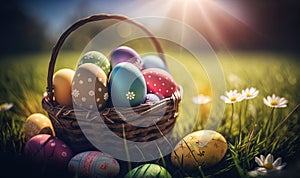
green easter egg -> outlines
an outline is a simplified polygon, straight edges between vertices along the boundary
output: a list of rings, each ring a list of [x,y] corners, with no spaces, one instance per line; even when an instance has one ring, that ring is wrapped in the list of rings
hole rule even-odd
[[[101,53],[96,51],[90,51],[86,53],[81,57],[81,58],[78,63],[77,68],[81,65],[85,63],[92,63],[98,65],[105,73],[108,76],[110,72],[111,68],[109,60]]]
[[[137,167],[128,172],[125,176],[125,178],[138,178],[142,177],[153,178],[172,178],[171,174],[163,167],[159,165],[155,164],[145,164]]]

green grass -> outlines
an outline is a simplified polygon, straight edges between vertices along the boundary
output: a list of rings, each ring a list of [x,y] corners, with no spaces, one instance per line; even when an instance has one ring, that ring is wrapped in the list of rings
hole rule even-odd
[[[240,91],[248,87],[255,87],[260,91],[258,96],[254,99],[234,104],[234,119],[232,132],[228,132],[232,109],[230,104],[226,106],[222,121],[217,131],[224,135],[228,142],[228,150],[224,159],[215,167],[194,172],[185,172],[181,168],[177,169],[172,166],[167,155],[153,162],[163,164],[176,177],[190,176],[199,177],[213,177],[217,176],[224,177],[237,176],[244,177],[248,171],[255,167],[254,156],[271,153],[276,157],[280,156],[287,162],[295,160],[296,151],[300,151],[299,134],[300,129],[299,110],[295,110],[289,117],[289,115],[300,102],[300,83],[299,62],[296,62],[295,57],[286,54],[266,53],[255,52],[257,53],[218,53],[223,70],[226,83],[226,90],[236,89]],[[41,104],[42,96],[46,89],[46,80],[48,68],[49,53],[41,53],[37,54],[16,55],[0,57],[0,103],[9,102],[15,104],[11,110],[0,112],[0,153],[5,154],[22,155],[25,141],[23,130],[23,125],[27,117],[32,113],[39,112],[46,114],[43,110]],[[209,104],[199,106],[192,103],[191,98],[200,93],[212,96],[212,90],[205,69],[188,54],[178,54],[166,51],[170,56],[177,59],[177,61],[167,60],[170,69],[177,82],[182,85],[185,91],[181,105],[179,118],[175,127],[178,135],[184,135],[192,131],[205,128],[208,116],[214,112]],[[288,108],[276,109],[271,122],[274,126],[270,133],[266,133],[265,127],[272,109],[264,105],[262,99],[274,93],[289,100]],[[56,70],[63,67],[74,68],[80,53],[64,52],[58,58]],[[190,72],[185,75],[177,71],[182,65]],[[243,127],[239,133],[239,118],[241,118]],[[186,75],[192,77],[187,79]]]

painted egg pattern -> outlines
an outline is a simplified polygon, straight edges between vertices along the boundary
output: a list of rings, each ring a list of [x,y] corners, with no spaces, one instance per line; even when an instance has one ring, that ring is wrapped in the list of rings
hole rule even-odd
[[[72,158],[73,154],[72,150],[62,141],[56,137],[46,134],[40,134],[33,137],[25,143],[25,154],[32,162],[38,164],[36,165],[49,166],[62,169],[67,167],[69,160]]]
[[[71,97],[72,82],[75,71],[74,71],[70,69],[64,68],[55,72],[53,76],[53,84],[55,101],[61,105],[70,106],[72,105],[72,95]]]
[[[34,113],[27,118],[25,122],[24,129],[26,139],[29,139],[36,135],[41,134],[47,134],[55,136],[55,134],[53,126],[49,118],[46,116],[40,113]]]
[[[137,167],[128,172],[125,176],[125,178],[139,178],[143,177],[156,178],[172,178],[171,174],[163,167],[159,165],[155,164],[145,164]]]
[[[157,95],[153,94],[149,93],[151,94],[147,94],[146,97],[145,103],[146,102],[156,102],[160,101],[160,99]]]
[[[191,133],[185,137],[175,146],[174,150],[171,154],[171,161],[176,167],[180,167],[182,165],[183,168],[187,170],[196,170],[199,164],[205,167],[210,167],[215,165],[222,160],[226,153],[227,149],[227,145],[226,140],[222,135],[215,131],[211,130],[202,130]],[[195,158],[197,161],[196,163]]]
[[[126,107],[135,106],[139,105],[145,101],[146,93],[146,83],[144,78],[141,72],[137,67],[130,63],[126,62],[122,62],[115,66],[112,71],[109,79],[110,93],[111,100],[113,105],[115,106]]]
[[[78,63],[77,68],[81,65],[87,63],[91,63],[95,64],[101,68],[105,73],[108,77],[108,73],[109,74],[111,69],[110,67],[110,63],[108,59],[101,53],[97,51],[89,51],[83,55]]]
[[[170,97],[174,92],[178,90],[178,88],[173,78],[170,74],[165,71],[161,69],[155,68],[150,68],[142,71],[144,77],[146,82],[147,87],[147,91],[148,93],[152,93],[157,95],[161,98],[163,98]]]
[[[110,58],[111,66],[114,67],[118,64],[122,62],[128,62],[134,64],[140,71],[143,67],[143,63],[138,53],[133,49],[129,47],[125,46],[121,46],[112,51]]]
[[[142,56],[143,68],[143,69],[152,68],[158,68],[162,69],[166,71],[168,71],[167,67],[164,61],[159,57],[155,55],[148,55],[143,57]]]
[[[105,104],[108,99],[107,79],[106,75],[102,69],[96,65],[89,63],[85,63],[87,64],[82,64],[76,71],[75,75],[73,79],[72,88],[72,94],[73,102],[77,105],[84,108],[92,110],[95,109],[101,109],[105,107]]]
[[[69,162],[68,167],[68,169],[71,173],[76,174],[76,173],[81,176],[92,178],[105,177],[113,177],[119,174],[120,168],[119,164],[113,157],[108,154],[98,151],[87,151],[85,152],[79,153],[72,158]]]

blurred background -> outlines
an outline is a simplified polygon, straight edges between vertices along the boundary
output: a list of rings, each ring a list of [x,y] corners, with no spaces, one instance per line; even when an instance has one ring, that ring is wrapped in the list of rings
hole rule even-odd
[[[28,0],[11,0],[1,4],[0,16],[2,24],[0,30],[2,38],[2,42],[0,45],[0,54],[23,53],[42,51],[49,51],[52,47],[62,32],[77,19],[98,13],[114,13],[126,15],[133,18],[147,16],[155,16],[172,18],[183,22],[193,27],[197,30],[205,37],[215,50],[265,50],[284,52],[295,54],[299,54],[300,30],[300,3],[296,0],[191,0],[83,0],[67,0],[63,1],[57,0],[48,1]],[[71,49],[78,47],[79,40],[69,40],[67,47]]]

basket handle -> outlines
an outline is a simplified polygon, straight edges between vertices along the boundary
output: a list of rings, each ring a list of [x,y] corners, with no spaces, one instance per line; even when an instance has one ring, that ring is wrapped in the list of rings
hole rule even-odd
[[[71,26],[61,35],[56,44],[53,48],[51,58],[49,63],[47,81],[47,92],[49,99],[53,101],[53,94],[54,96],[53,89],[53,85],[52,80],[54,72],[54,68],[57,57],[60,50],[66,38],[74,31],[80,27],[88,23],[107,19],[113,19],[122,21],[126,21],[138,27],[144,31],[149,37],[154,45],[158,54],[161,58],[161,59],[165,61],[162,48],[158,41],[150,31],[145,27],[141,24],[132,20],[127,17],[120,15],[99,14],[97,14],[79,20],[76,22]]]

